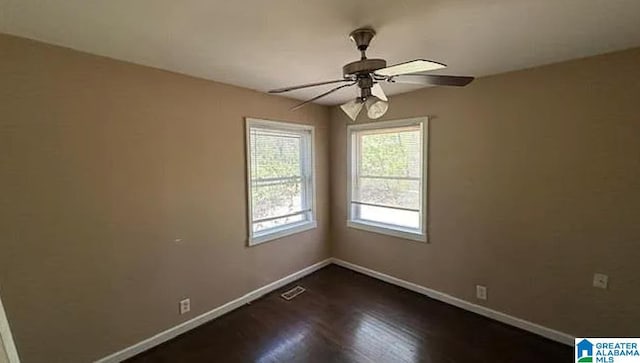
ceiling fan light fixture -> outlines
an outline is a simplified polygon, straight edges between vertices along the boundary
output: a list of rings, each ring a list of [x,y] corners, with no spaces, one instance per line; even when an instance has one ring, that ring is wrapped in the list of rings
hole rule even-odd
[[[367,116],[371,119],[377,119],[383,116],[387,112],[388,108],[388,102],[385,101],[375,96],[370,96],[365,103],[367,110]]]
[[[353,31],[350,35],[351,40],[355,42],[361,56],[359,60],[343,65],[343,79],[319,82],[281,88],[270,90],[269,93],[283,93],[296,90],[333,84],[341,84],[325,92],[296,105],[290,109],[295,110],[329,95],[345,87],[358,86],[360,96],[354,100],[339,106],[354,122],[365,105],[367,109],[367,114],[370,119],[377,119],[383,116],[388,108],[388,99],[380,85],[380,82],[462,87],[470,83],[475,78],[468,76],[462,76],[423,74],[419,73],[446,68],[445,64],[425,59],[417,59],[388,66],[386,60],[380,59],[367,58],[366,51],[376,32],[370,28],[361,28]]]
[[[372,86],[371,93],[374,97],[375,96],[384,101],[388,101],[388,99],[379,83],[376,83]]]
[[[358,115],[362,109],[364,105],[365,104],[358,99],[356,99],[348,102],[340,106],[340,107],[347,116],[353,121],[355,121]]]

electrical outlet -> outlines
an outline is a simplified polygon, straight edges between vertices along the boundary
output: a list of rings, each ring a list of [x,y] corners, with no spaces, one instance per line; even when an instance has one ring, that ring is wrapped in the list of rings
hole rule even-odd
[[[480,285],[476,285],[476,297],[481,300],[487,300],[487,287],[485,286]]]
[[[608,276],[604,274],[600,273],[595,273],[593,279],[593,286],[597,288],[607,289],[608,285]]]
[[[190,300],[188,297],[187,299],[181,300],[179,303],[179,311],[181,315],[186,313],[190,311]]]

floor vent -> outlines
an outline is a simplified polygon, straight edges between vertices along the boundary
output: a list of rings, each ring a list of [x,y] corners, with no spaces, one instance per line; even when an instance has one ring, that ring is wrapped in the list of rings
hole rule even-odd
[[[306,291],[303,287],[299,286],[295,286],[295,287],[289,290],[282,294],[280,296],[286,300],[291,300],[305,291]]]

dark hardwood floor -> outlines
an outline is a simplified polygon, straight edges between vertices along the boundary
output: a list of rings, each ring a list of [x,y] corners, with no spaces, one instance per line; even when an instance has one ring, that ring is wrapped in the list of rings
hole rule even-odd
[[[496,363],[511,362],[571,362],[573,357],[573,349],[569,347],[428,298],[418,294],[337,266],[331,265],[296,282],[308,290],[291,301],[286,301],[278,295],[293,285],[279,290],[129,360],[129,362],[373,362],[422,362],[445,363],[488,362]]]

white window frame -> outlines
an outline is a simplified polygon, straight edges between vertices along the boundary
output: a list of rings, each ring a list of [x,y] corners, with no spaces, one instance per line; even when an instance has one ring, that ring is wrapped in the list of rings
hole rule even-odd
[[[357,124],[352,124],[347,127],[347,226],[353,228],[415,241],[424,242],[428,241],[427,223],[428,219],[427,195],[428,175],[428,118],[426,117],[415,118],[387,121]],[[357,177],[357,174],[354,151],[354,142],[355,132],[367,130],[375,130],[411,126],[415,126],[419,125],[421,129],[421,139],[422,151],[421,155],[422,175],[420,183],[421,197],[420,210],[421,218],[419,231],[409,228],[370,221],[354,219],[352,205],[354,201],[352,197],[354,177]]]
[[[316,214],[315,151],[315,128],[311,125],[274,121],[252,118],[245,118],[246,140],[247,187],[248,205],[248,245],[252,246],[277,239],[294,234],[309,230],[317,227]],[[302,172],[303,180],[303,187],[306,191],[302,197],[307,197],[302,201],[307,210],[307,220],[255,233],[253,230],[253,218],[252,193],[251,182],[253,179],[251,167],[251,130],[253,127],[281,131],[299,133],[308,133],[308,136],[303,137],[303,151],[301,167],[308,172]]]
[[[6,357],[2,357],[2,349],[0,349],[0,362],[5,358],[7,358],[9,363],[19,363],[20,361],[16,347],[14,341],[10,327],[9,322],[7,318],[1,298],[0,299],[0,345],[4,344],[4,353]]]

